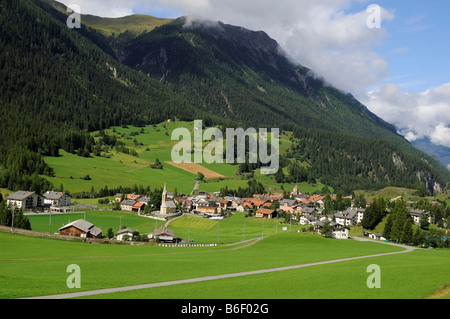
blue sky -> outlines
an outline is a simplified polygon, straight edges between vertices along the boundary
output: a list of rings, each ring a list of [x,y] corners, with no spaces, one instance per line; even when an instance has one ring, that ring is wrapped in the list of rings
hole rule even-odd
[[[395,16],[393,20],[386,23],[388,34],[383,45],[378,49],[389,63],[389,68],[392,74],[382,83],[395,82],[405,89],[423,92],[431,87],[439,86],[450,81],[450,2],[444,0],[418,1],[395,0],[397,1],[377,1],[379,5],[388,9],[393,8]]]

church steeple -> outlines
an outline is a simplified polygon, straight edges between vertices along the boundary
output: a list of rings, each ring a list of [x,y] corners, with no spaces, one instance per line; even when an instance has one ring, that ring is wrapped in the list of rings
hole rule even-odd
[[[166,184],[165,182],[164,189],[162,195],[162,204],[163,206],[166,201],[167,199],[167,191]]]

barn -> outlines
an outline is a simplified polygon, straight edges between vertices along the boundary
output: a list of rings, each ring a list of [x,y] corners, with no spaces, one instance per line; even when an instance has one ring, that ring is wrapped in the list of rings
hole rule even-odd
[[[91,223],[81,219],[76,221],[75,221],[64,226],[59,229],[59,233],[62,235],[78,237],[85,238],[93,238],[98,239],[102,238],[102,231],[100,228],[96,227]]]

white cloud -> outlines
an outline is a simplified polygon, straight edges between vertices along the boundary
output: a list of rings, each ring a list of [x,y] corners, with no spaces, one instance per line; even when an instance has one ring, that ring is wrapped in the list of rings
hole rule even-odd
[[[133,8],[148,9],[157,7],[171,9],[176,8],[185,15],[205,18],[230,24],[237,25],[253,30],[263,30],[279,42],[282,47],[294,60],[307,67],[336,87],[345,91],[358,92],[383,80],[389,73],[386,61],[372,49],[373,45],[384,38],[386,34],[386,29],[371,29],[366,24],[372,13],[366,11],[370,0],[325,0],[321,1],[299,0],[226,0],[147,0],[59,0],[67,5],[74,3],[79,5],[83,13],[112,17],[128,15],[133,13]],[[393,13],[381,8],[381,23],[393,19]],[[348,12],[352,4],[364,4],[359,12]]]
[[[389,84],[377,90],[369,92],[366,97],[362,96],[360,98],[368,107],[371,111],[383,118],[388,120],[398,128],[400,133],[411,142],[423,138],[429,138],[434,144],[443,146],[450,147],[450,82],[441,86],[430,89],[424,92],[404,92],[397,84]]]

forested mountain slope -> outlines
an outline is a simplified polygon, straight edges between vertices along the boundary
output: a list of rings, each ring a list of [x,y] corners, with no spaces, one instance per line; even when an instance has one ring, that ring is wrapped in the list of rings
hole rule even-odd
[[[67,14],[48,0],[0,0],[0,156],[0,188],[44,190],[50,186],[36,175],[52,175],[52,169],[41,159],[44,155],[57,156],[60,148],[72,153],[91,152],[95,142],[88,132],[122,124],[143,125],[161,122],[170,118],[184,120],[204,119],[205,125],[256,127],[276,127],[294,132],[296,148],[283,155],[285,167],[291,167],[296,160],[306,162],[315,178],[336,187],[357,188],[376,188],[390,185],[409,186],[422,182],[431,190],[437,190],[450,180],[448,172],[430,157],[415,149],[395,132],[394,127],[377,117],[351,96],[326,85],[322,80],[314,78],[306,68],[294,64],[284,55],[276,42],[265,34],[219,23],[213,24],[196,23],[186,28],[184,18],[162,23],[151,30],[132,33],[110,21],[119,34],[105,34],[105,20],[90,18],[91,24],[80,29],[69,29],[66,25]]]

